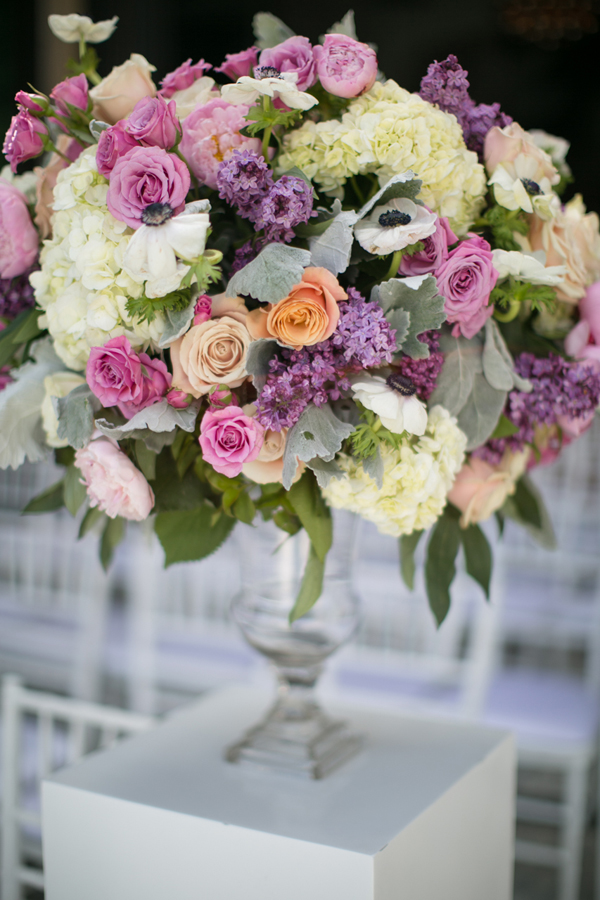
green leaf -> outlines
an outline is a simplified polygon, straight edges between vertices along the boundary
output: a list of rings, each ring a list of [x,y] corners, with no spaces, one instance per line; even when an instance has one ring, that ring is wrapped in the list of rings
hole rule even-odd
[[[309,245],[312,257],[312,265],[326,268],[335,275],[345,272],[349,265],[352,248],[354,241],[354,226],[358,219],[358,214],[353,211],[342,211],[340,200],[335,200],[333,206],[334,217],[322,235],[309,238]]]
[[[126,530],[126,520],[121,517],[113,518],[109,518],[103,531],[100,543],[100,560],[104,571],[108,571],[114,555],[114,551],[124,538]]]
[[[467,450],[475,449],[487,441],[496,427],[506,402],[507,392],[494,389],[482,374],[474,374],[473,389],[465,405],[458,416],[458,426],[467,436]]]
[[[517,483],[514,497],[514,501],[518,511],[523,521],[537,529],[541,529],[542,525],[542,516],[539,501],[539,495],[530,479],[525,474]]]
[[[456,573],[455,562],[460,544],[460,526],[456,517],[445,510],[434,526],[427,547],[427,555],[425,565],[425,579],[429,605],[439,627],[444,620],[450,607],[450,587]]]
[[[95,525],[105,518],[105,514],[97,507],[90,507],[85,514],[82,520],[78,535],[79,540],[82,538],[93,529]]]
[[[72,465],[66,469],[64,484],[64,503],[71,515],[75,516],[87,496],[85,485],[81,481],[81,472],[76,466]]]
[[[390,325],[396,331],[396,350],[399,351],[403,349],[403,346],[410,332],[411,315],[406,309],[392,309],[386,314],[386,318]]]
[[[518,426],[515,425],[502,413],[494,431],[491,436],[491,439],[498,439],[508,437],[516,434],[519,430]]]
[[[415,278],[407,279],[393,278],[381,284],[374,294],[387,316],[392,310],[404,309],[410,314],[408,333],[402,344],[402,352],[414,359],[424,359],[429,357],[429,347],[417,339],[419,334],[432,329],[439,329],[446,320],[446,313],[444,307],[444,298],[439,295],[435,278],[431,276],[423,276],[420,280]]]
[[[306,531],[316,554],[323,564],[332,543],[333,531],[331,513],[322,496],[313,472],[308,471],[288,490],[288,499]]]
[[[475,375],[483,371],[481,358],[482,352],[481,341],[477,338],[470,340],[461,337],[457,338],[444,334],[440,341],[440,348],[444,354],[444,361],[441,372],[438,377],[436,389],[430,399],[431,405],[442,405],[454,416],[458,415],[465,405],[472,391]]]
[[[158,345],[161,349],[169,346],[187,331],[194,315],[197,294],[196,290],[192,290],[192,298],[187,307],[170,309],[166,309],[166,324]]]
[[[348,36],[354,40],[358,40],[356,32],[354,16],[354,10],[349,10],[339,22],[334,23],[328,31],[327,34],[342,34]]]
[[[265,12],[259,12],[254,15],[252,24],[257,46],[261,49],[265,49],[273,47],[291,37],[294,36],[294,32],[280,19],[271,13]]]
[[[210,491],[208,487],[199,480],[194,471],[188,470],[181,480],[177,472],[176,464],[171,455],[170,448],[166,448],[156,457],[156,477],[153,483],[155,498],[154,512],[159,513],[177,510],[193,510],[201,506]]]
[[[45,490],[29,501],[22,511],[22,515],[31,514],[38,514],[55,511],[64,506],[64,481],[61,480]]]
[[[215,509],[211,504],[205,502],[195,509],[184,509],[158,513],[155,520],[155,531],[165,552],[165,567],[180,562],[203,559],[217,550],[229,535],[237,520],[222,514],[215,517]]]
[[[64,398],[55,398],[58,420],[58,426],[57,431],[59,438],[66,439],[72,448],[81,449],[89,443],[95,426],[93,413],[101,408],[101,404],[94,395],[87,384],[82,384],[72,390]]]
[[[322,591],[325,566],[324,562],[320,558],[312,543],[310,549],[298,596],[289,617],[290,624],[305,615],[314,605],[321,595]]]
[[[500,390],[511,390],[513,387],[527,393],[531,392],[532,386],[530,381],[519,376],[514,369],[514,362],[498,326],[494,319],[490,318],[485,323],[485,341],[482,358],[483,372],[491,386]]]
[[[246,370],[251,376],[254,385],[258,392],[263,388],[270,370],[269,365],[271,359],[276,355],[278,348],[277,340],[259,339],[252,342],[248,350],[246,361]]]
[[[146,443],[154,435],[166,432],[173,432],[177,427],[183,431],[190,433],[194,431],[198,410],[197,405],[192,405],[184,409],[176,409],[170,406],[164,398],[159,402],[147,407],[134,415],[131,419],[119,425],[115,425],[102,418],[97,418],[95,424],[99,431],[106,436],[118,441],[129,438],[146,440]]]
[[[136,440],[134,444],[137,463],[140,469],[148,481],[154,480],[156,476],[156,464],[157,454],[147,447],[143,440]]]
[[[500,511],[500,515],[510,518],[518,524],[524,527],[535,541],[546,549],[556,549],[556,538],[551,520],[540,493],[529,477],[525,475],[518,481],[515,495],[508,497]]]
[[[302,526],[297,516],[291,514],[285,510],[281,509],[273,514],[272,518],[277,527],[288,534],[294,535],[301,530]]]
[[[408,534],[401,535],[399,540],[400,558],[400,567],[402,579],[411,592],[414,588],[415,566],[414,555],[418,544],[423,534],[423,530],[419,530]]]
[[[232,511],[235,517],[239,520],[248,525],[251,525],[254,519],[256,512],[256,507],[246,491],[243,491],[233,505]]]
[[[360,210],[358,215],[360,219],[364,218],[369,212],[377,206],[382,206],[388,203],[393,199],[402,198],[407,198],[418,204],[423,205],[417,198],[422,186],[422,181],[414,177],[413,172],[407,172],[395,175],[372,197],[368,200]]]
[[[42,332],[38,325],[38,319],[43,311],[36,309],[30,309],[25,314],[14,334],[12,338],[14,344],[17,345],[26,343],[38,337]]]
[[[152,323],[158,312],[171,312],[187,314],[190,307],[193,287],[179,289],[159,298],[149,298],[142,294],[139,298],[129,298],[126,303],[126,311],[130,317],[137,318],[140,323]]]
[[[466,572],[481,586],[485,593],[487,599],[489,599],[490,583],[492,568],[492,554],[490,546],[484,533],[478,525],[473,524],[461,530],[461,538],[465,556]]]
[[[333,460],[336,454],[341,448],[343,441],[354,431],[354,426],[343,422],[336,417],[328,405],[321,407],[310,404],[304,411],[298,421],[288,432],[284,454],[282,484],[289,491],[296,473],[299,459],[307,463],[317,457],[329,461]]]
[[[274,304],[288,295],[292,287],[301,281],[305,266],[311,265],[311,255],[309,251],[277,243],[267,245],[256,258],[233,275],[226,289],[226,296],[250,295],[261,302]]]
[[[41,311],[36,309],[30,309],[22,312],[8,325],[0,333],[0,367],[4,366],[9,363],[18,347],[37,335],[41,333],[38,327],[37,322]]]

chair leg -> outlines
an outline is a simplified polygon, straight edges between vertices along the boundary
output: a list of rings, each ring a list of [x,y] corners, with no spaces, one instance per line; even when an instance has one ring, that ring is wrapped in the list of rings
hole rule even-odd
[[[565,819],[562,845],[564,849],[565,859],[559,870],[559,900],[579,900],[583,847],[586,822],[587,791],[588,771],[587,766],[578,763],[571,766],[566,773],[565,796]]]

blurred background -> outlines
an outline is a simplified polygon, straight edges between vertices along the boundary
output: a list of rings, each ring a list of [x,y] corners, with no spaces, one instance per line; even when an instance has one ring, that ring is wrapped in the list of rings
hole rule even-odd
[[[538,549],[523,533],[508,529],[502,546],[490,526],[496,561],[491,605],[486,604],[479,589],[460,573],[453,589],[453,610],[439,633],[433,627],[421,583],[411,595],[399,580],[396,542],[364,526],[356,585],[364,601],[364,620],[357,644],[339,654],[321,687],[327,696],[424,715],[461,717],[509,728],[517,733],[520,759],[515,900],[600,900],[600,883],[594,895],[600,678],[600,432],[598,423],[580,440],[566,449],[557,465],[533,473],[549,504],[560,550]],[[270,674],[228,623],[228,606],[239,584],[235,536],[209,561],[162,570],[162,551],[141,528],[131,528],[108,577],[99,568],[95,535],[76,543],[77,525],[67,514],[22,518],[19,513],[29,499],[58,478],[51,463],[0,474],[0,675],[15,673],[27,688],[49,691],[77,702],[109,704],[152,718],[218,685],[242,680],[268,686]],[[453,52],[468,72],[475,101],[496,102],[525,128],[540,128],[572,142],[568,160],[588,208],[600,211],[600,97],[597,68],[600,57],[600,6],[592,0],[359,0],[353,4],[359,39],[377,44],[380,68],[408,90],[416,91],[429,63]],[[4,132],[14,112],[13,94],[30,83],[47,93],[62,77],[71,48],[53,37],[46,25],[49,13],[83,12],[97,20],[119,15],[120,25],[110,42],[99,46],[101,75],[137,51],[157,67],[156,82],[190,56],[219,65],[227,54],[252,44],[252,14],[265,8],[314,41],[347,12],[347,0],[305,0],[301,5],[275,0],[263,7],[240,0],[202,5],[190,0],[25,0],[5,7],[0,34],[0,129]],[[38,820],[40,775],[93,745],[83,738],[75,706],[72,723],[66,706],[56,730],[31,699],[28,708],[7,707],[5,690],[3,769],[3,900],[41,897],[42,879]],[[7,874],[24,885],[9,895]]]

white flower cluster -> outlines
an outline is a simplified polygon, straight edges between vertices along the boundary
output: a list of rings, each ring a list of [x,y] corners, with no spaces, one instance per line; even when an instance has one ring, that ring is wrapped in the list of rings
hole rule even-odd
[[[483,206],[486,187],[486,176],[476,154],[466,149],[461,128],[454,116],[445,113],[415,94],[411,94],[397,85],[392,79],[383,83],[377,82],[366,94],[352,101],[340,121],[333,119],[317,123],[309,121],[286,135],[278,165],[282,171],[297,166],[319,185],[320,189],[333,196],[343,197],[342,187],[348,178],[358,174],[376,173],[382,187],[393,175],[410,170],[424,183],[419,198],[441,216],[448,217],[454,231],[460,235],[465,234]]]
[[[151,324],[130,318],[125,307],[129,297],[139,297],[143,286],[135,283],[122,269],[123,258],[133,231],[109,214],[106,203],[108,181],[97,172],[94,146],[84,151],[76,161],[59,173],[54,193],[53,238],[44,243],[40,259],[42,269],[31,276],[38,304],[46,311],[39,324],[47,327],[54,341],[56,352],[70,369],[80,370],[85,367],[91,347],[104,345],[111,337],[126,335],[134,347],[150,346],[158,342],[165,326],[164,316],[159,313]]]
[[[355,512],[375,524],[381,533],[396,536],[427,528],[434,524],[445,506],[447,495],[465,458],[466,438],[446,409],[436,405],[429,412],[426,434],[419,438],[407,438],[398,451],[385,444],[379,445],[384,469],[382,490],[378,489],[374,480],[364,471],[363,466],[344,454],[339,454],[336,460],[345,473],[342,479],[332,479],[323,493],[330,506]]]

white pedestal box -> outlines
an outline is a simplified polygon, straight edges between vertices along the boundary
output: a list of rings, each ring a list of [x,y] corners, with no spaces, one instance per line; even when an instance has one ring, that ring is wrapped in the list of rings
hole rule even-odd
[[[503,732],[456,722],[437,722],[353,709],[335,710],[368,736],[365,748],[354,760],[322,781],[304,781],[291,776],[251,770],[223,761],[223,749],[259,718],[271,698],[246,688],[234,688],[211,695],[167,720],[157,728],[89,758],[47,780],[43,786],[43,836],[47,900],[305,900],[508,900],[512,896],[513,832],[515,755],[512,738]]]

